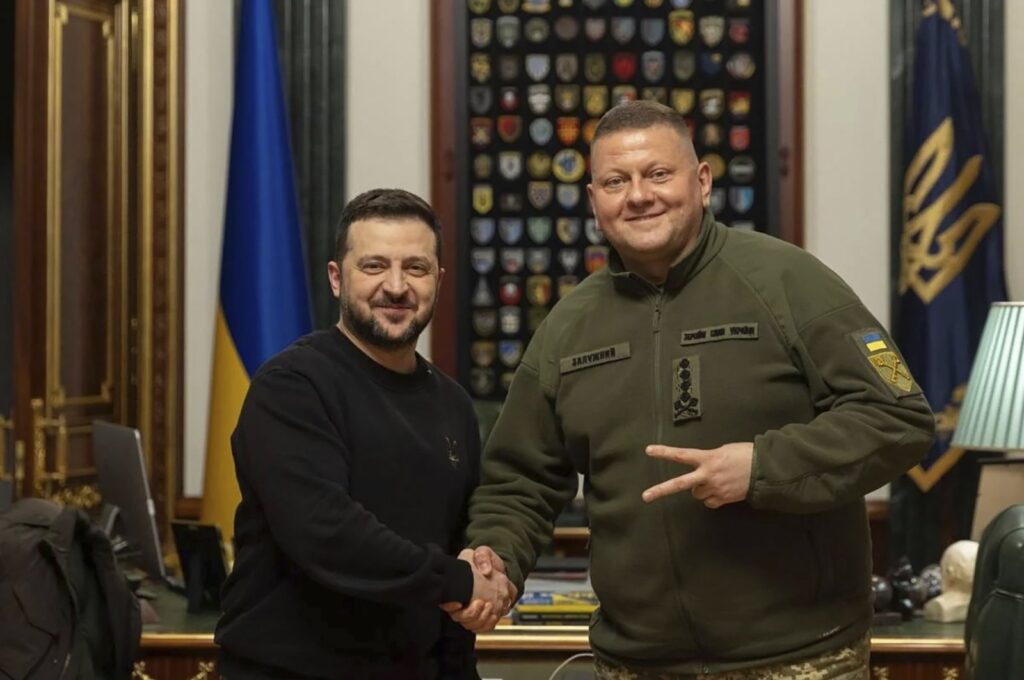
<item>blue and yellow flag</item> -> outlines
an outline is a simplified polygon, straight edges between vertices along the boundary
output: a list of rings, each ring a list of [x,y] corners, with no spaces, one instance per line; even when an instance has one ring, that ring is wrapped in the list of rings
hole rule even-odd
[[[234,512],[240,499],[229,443],[251,378],[262,363],[311,329],[311,309],[287,125],[270,0],[242,0],[238,36],[229,172],[220,280],[220,303],[216,317],[212,383],[202,519],[219,525],[228,540],[232,534]]]
[[[1002,214],[982,129],[979,101],[967,52],[961,40],[960,24],[950,0],[925,1],[915,47],[912,110],[906,130],[908,164],[904,176],[903,227],[900,245],[900,315],[896,325],[900,346],[910,369],[926,395],[937,417],[937,440],[923,462],[908,473],[922,491],[928,491],[959,459],[964,451],[949,445],[958,417],[974,355],[991,301],[1006,300],[1003,254]]]

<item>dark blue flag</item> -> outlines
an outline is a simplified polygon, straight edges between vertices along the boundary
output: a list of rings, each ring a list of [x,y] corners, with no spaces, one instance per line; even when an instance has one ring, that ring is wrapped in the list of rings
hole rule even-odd
[[[916,42],[911,111],[906,130],[907,150],[903,197],[903,228],[900,246],[901,267],[898,288],[901,297],[897,336],[908,366],[925,393],[937,417],[937,439],[926,458],[908,474],[922,491],[928,491],[964,452],[950,445],[974,355],[991,301],[1006,300],[1003,258],[1002,214],[981,123],[979,101],[967,52],[960,39],[959,24],[950,1],[925,2]]]

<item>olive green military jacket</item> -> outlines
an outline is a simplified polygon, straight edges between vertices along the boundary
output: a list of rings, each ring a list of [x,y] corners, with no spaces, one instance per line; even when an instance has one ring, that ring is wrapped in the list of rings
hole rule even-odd
[[[805,251],[765,235],[729,230],[706,211],[698,244],[658,288],[624,269],[614,253],[609,268],[592,275],[556,305],[530,342],[484,453],[481,484],[470,501],[470,545],[491,545],[503,559],[518,590],[551,536],[554,520],[575,491],[577,471],[583,474],[590,527],[591,582],[602,606],[591,622],[591,646],[608,660],[687,672],[714,672],[809,656],[845,645],[865,634],[871,618],[869,537],[863,496],[918,463],[932,441],[934,416],[888,335],[841,279]],[[647,444],[712,449],[730,442],[754,442],[752,478],[747,500],[712,510],[685,492],[645,505],[642,490],[688,471],[688,467],[644,455]]]

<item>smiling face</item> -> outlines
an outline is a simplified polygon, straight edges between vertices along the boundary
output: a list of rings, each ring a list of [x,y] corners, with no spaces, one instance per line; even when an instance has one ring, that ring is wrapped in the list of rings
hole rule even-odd
[[[691,142],[668,125],[659,124],[639,129],[626,129],[610,133],[595,140],[591,154],[592,182],[587,188],[597,223],[610,243],[620,255],[626,268],[656,283],[663,282],[670,267],[691,251],[697,241],[704,208],[708,206],[712,181],[710,170],[706,163],[698,163]]]
[[[340,299],[342,327],[363,343],[387,351],[413,349],[418,337],[432,317],[443,272],[439,267],[436,236],[429,226],[418,218],[373,218],[353,222],[348,228],[346,249],[341,263],[329,262],[329,273],[333,294]]]

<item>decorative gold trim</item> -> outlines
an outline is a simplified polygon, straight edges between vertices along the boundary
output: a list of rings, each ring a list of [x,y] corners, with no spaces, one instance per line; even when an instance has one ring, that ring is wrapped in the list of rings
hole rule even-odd
[[[956,667],[943,667],[941,671],[942,673],[942,680],[959,680],[960,676],[960,669]]]
[[[185,634],[181,633],[143,633],[140,643],[140,649],[217,649],[212,633]]]
[[[145,661],[136,661],[133,665],[132,675],[131,676],[132,680],[156,680],[153,677],[146,674],[146,666]]]
[[[590,538],[590,531],[588,527],[557,527],[554,531],[554,538],[557,540],[585,540]]]
[[[880,666],[873,666],[871,670],[871,675],[873,680],[890,680],[890,670],[888,667]]]
[[[130,182],[130,142],[129,129],[130,117],[131,47],[135,15],[128,2],[121,2],[115,8],[115,20],[119,31],[120,67],[118,86],[119,90],[120,142],[120,232],[120,303],[121,311],[119,328],[120,334],[119,343],[123,353],[121,363],[124,368],[120,372],[121,380],[114,411],[121,421],[125,422],[128,409],[130,371],[131,326],[129,322],[129,261],[128,238]]]
[[[62,505],[78,507],[86,510],[90,510],[99,506],[102,501],[102,498],[96,485],[86,484],[75,487],[64,487],[49,496],[50,499]]]
[[[179,156],[178,130],[179,118],[179,0],[168,0],[167,9],[167,57],[168,71],[167,94],[167,177],[168,185],[167,208],[167,242],[168,262],[167,273],[168,325],[166,398],[165,409],[166,418],[165,483],[165,523],[175,516],[174,505],[178,496],[179,454],[181,446],[178,424],[178,395],[179,339],[183,336],[180,332],[179,299],[180,273],[178,180]]]
[[[7,431],[13,431],[13,421],[8,420],[0,413],[0,481],[12,483],[14,482],[13,466],[9,465],[7,457]],[[12,472],[8,474],[7,469],[12,466]]]
[[[871,652],[904,653],[917,653],[921,652],[936,653],[965,653],[965,647],[962,639],[953,637],[945,638],[927,638],[873,637],[871,641]]]
[[[198,665],[198,673],[189,680],[208,680],[209,675],[215,671],[215,664],[212,662],[204,662],[200,661]]]
[[[111,404],[114,371],[112,242],[108,233],[106,363],[98,394],[68,396],[61,377],[61,359],[60,355],[62,320],[60,311],[61,277],[62,217],[60,207],[62,195],[62,136],[61,114],[62,106],[64,26],[69,23],[71,16],[98,23],[106,48],[107,76],[107,186],[106,211],[108,225],[113,221],[113,188],[115,175],[112,151],[114,98],[113,83],[114,61],[112,15],[58,1],[55,6],[51,1],[51,31],[49,75],[50,101],[48,108],[48,132],[51,143],[47,161],[48,182],[47,205],[47,330],[46,355],[47,415],[63,407]]]
[[[152,373],[153,299],[153,208],[154,72],[154,0],[143,0],[140,18],[141,52],[141,73],[139,129],[138,137],[141,168],[138,175],[141,179],[139,189],[140,216],[139,251],[139,294],[136,311],[139,319],[138,346],[139,371],[138,390],[138,423],[147,444],[144,448],[149,469],[152,470],[153,447],[148,445],[151,441],[152,393],[153,377]]]
[[[926,470],[920,465],[915,466],[906,473],[912,479],[922,492],[928,492],[941,478],[947,472],[958,462],[965,452],[964,448],[950,447]]]

